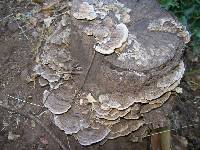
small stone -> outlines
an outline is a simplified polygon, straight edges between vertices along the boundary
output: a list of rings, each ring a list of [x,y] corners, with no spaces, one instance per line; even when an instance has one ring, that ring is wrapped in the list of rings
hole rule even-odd
[[[34,38],[38,38],[39,35],[38,32],[34,31],[31,33]]]
[[[68,16],[64,15],[63,14],[61,22],[62,26],[66,26],[67,24],[67,17]]]
[[[183,89],[180,87],[176,87],[175,90],[176,93],[181,94],[183,93]]]
[[[88,103],[92,103],[92,104],[96,102],[97,102],[91,94],[90,92],[86,97],[86,98],[88,101]]]
[[[39,79],[39,83],[42,87],[48,85],[48,81],[45,79],[41,77]]]
[[[51,24],[54,18],[55,17],[49,17],[45,19],[44,18],[44,23],[46,28],[50,27]]]
[[[18,28],[18,26],[16,22],[14,21],[9,21],[7,25],[9,30],[12,32],[16,32]]]
[[[45,137],[41,137],[43,138],[40,138],[40,142],[45,145],[48,145],[48,141]]]
[[[31,24],[31,26],[32,24],[34,28],[36,26],[38,21],[37,18],[33,17],[32,16],[29,20],[29,21]]]
[[[20,136],[21,135],[13,134],[12,131],[10,131],[8,135],[8,140],[15,140],[19,138]]]
[[[34,128],[35,128],[36,124],[32,119],[31,121],[31,127]]]

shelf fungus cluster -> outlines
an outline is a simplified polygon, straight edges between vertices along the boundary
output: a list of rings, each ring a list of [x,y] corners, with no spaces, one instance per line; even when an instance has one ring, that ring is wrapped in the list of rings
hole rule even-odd
[[[90,145],[108,139],[113,139],[123,136],[132,135],[136,141],[140,138],[145,136],[147,128],[150,123],[154,128],[166,126],[167,120],[165,116],[168,108],[164,106],[170,101],[172,92],[177,88],[184,73],[184,64],[182,60],[182,56],[185,44],[189,41],[190,36],[184,27],[166,11],[162,10],[156,0],[144,0],[140,1],[136,0],[75,0],[71,2],[70,16],[68,19],[69,24],[65,26],[58,22],[53,33],[48,37],[37,58],[38,63],[34,69],[39,78],[40,86],[45,86],[49,85],[49,89],[45,90],[43,100],[44,104],[54,115],[54,123],[67,134],[73,135],[78,140],[81,145]]]

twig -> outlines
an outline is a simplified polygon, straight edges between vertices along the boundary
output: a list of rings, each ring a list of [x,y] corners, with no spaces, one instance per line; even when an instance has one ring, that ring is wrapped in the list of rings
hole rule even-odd
[[[19,98],[14,97],[10,95],[7,96],[9,97],[20,102],[21,102],[31,105],[43,108],[45,108],[45,107],[38,104],[32,103],[33,102],[28,102]]]
[[[67,149],[63,144],[53,133],[54,132],[49,131],[51,130],[47,128],[38,118],[31,114],[23,112],[19,110],[14,109],[1,105],[0,106],[0,107],[8,111],[10,111],[21,115],[34,121],[39,125],[52,137],[54,141],[58,143],[60,147],[64,150],[68,150]]]
[[[12,12],[11,14],[10,14],[5,17],[1,19],[0,20],[1,21],[2,21],[14,15],[13,14]]]
[[[73,102],[74,100],[77,96],[79,93],[80,95],[80,93],[83,88],[88,77],[88,75],[90,71],[94,61],[94,59],[96,55],[96,51],[94,51],[94,53],[92,57],[92,59],[90,63],[87,71],[85,77],[83,81],[83,83],[76,93],[75,94],[73,98]]]
[[[175,129],[169,129],[162,131],[149,134],[146,136],[144,137],[149,137],[155,135],[157,135],[163,133],[174,131],[178,130],[178,128],[173,128]],[[193,124],[189,125],[181,127],[181,129],[189,128],[190,127],[199,126],[199,124]]]
[[[21,32],[28,41],[29,39],[28,37],[25,33],[25,32],[18,22],[17,20],[14,21],[17,23],[18,27],[21,31]]]

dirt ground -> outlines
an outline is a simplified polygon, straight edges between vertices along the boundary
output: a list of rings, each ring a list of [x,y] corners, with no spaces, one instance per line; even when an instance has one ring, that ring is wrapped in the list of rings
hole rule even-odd
[[[10,14],[24,11],[32,8],[25,8],[26,4],[22,5],[18,5],[13,1],[5,0],[0,2],[0,104],[4,104],[17,111],[13,111],[0,107],[0,149],[5,150],[57,150],[62,149],[59,145],[59,141],[62,142],[66,149],[76,150],[83,149],[102,150],[100,149],[109,150],[144,150],[150,148],[149,140],[149,136],[139,143],[132,143],[129,138],[125,137],[103,143],[98,144],[88,147],[84,147],[78,144],[78,142],[73,138],[69,136],[68,137],[52,123],[52,115],[42,106],[42,93],[44,89],[40,87],[37,80],[34,82],[28,82],[32,79],[35,79],[31,76],[35,60],[35,55],[33,49],[33,45],[35,45],[35,40],[32,34],[31,36],[32,31],[26,31],[23,35],[23,23],[15,20],[13,18]],[[184,143],[188,143],[187,149],[196,150],[200,149],[200,73],[198,68],[200,67],[200,60],[192,55],[189,48],[185,54],[185,62],[187,65],[187,70],[184,78],[182,81],[181,86],[183,90],[182,94],[177,94],[174,103],[173,110],[169,116],[171,123],[173,149],[180,149]],[[31,115],[39,120],[39,124],[37,120],[31,119]],[[51,135],[47,130],[47,129],[51,131]],[[26,103],[21,101],[25,99]]]

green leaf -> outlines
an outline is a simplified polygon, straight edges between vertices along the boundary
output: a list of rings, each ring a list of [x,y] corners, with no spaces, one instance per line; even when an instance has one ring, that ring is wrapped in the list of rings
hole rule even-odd
[[[188,21],[186,17],[187,16],[182,16],[180,17],[180,21],[181,21],[183,25],[187,26]]]
[[[195,35],[196,37],[200,39],[200,30],[196,32]]]
[[[184,15],[187,16],[191,15],[194,11],[195,10],[195,6],[193,4],[193,6],[189,8],[184,10]]]
[[[192,37],[191,38],[191,43],[190,45],[193,51],[194,55],[200,55],[200,0],[159,0],[162,7],[174,13],[182,24],[186,26],[190,32]]]

